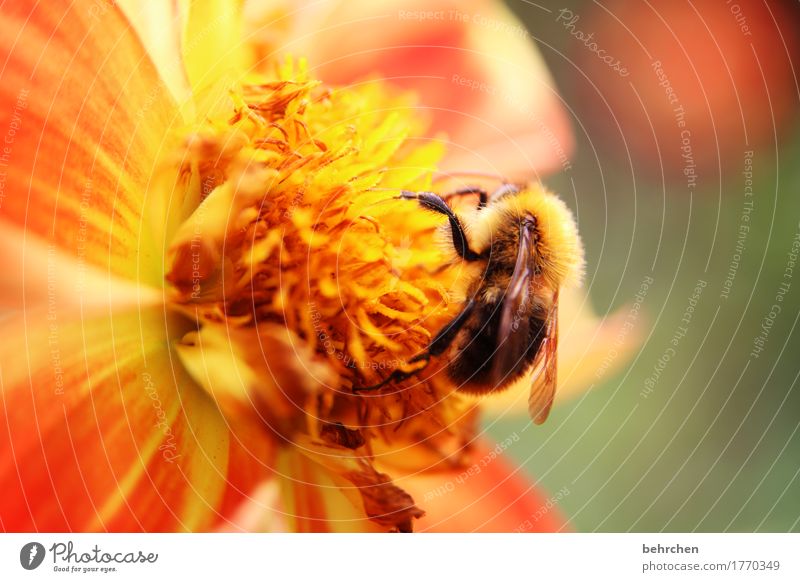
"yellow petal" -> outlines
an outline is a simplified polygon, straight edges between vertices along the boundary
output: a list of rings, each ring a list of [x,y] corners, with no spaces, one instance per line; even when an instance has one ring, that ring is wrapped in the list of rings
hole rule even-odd
[[[55,245],[46,245],[40,238],[33,236],[26,237],[23,230],[10,224],[0,222],[0,262],[8,274],[0,279],[0,306],[15,309],[33,309],[47,305],[49,309],[77,309],[84,316],[92,313],[131,308],[135,306],[145,307],[159,304],[164,301],[163,291],[125,279],[87,263],[76,256],[65,252]]]
[[[184,25],[182,43],[182,52],[188,77],[193,90],[197,93],[222,85],[228,86],[240,79],[244,71],[245,63],[243,52],[242,23],[242,2],[238,0],[187,0],[184,4]]]
[[[304,407],[304,399],[318,386],[335,385],[334,373],[325,363],[318,361],[308,346],[285,327],[273,324],[263,324],[253,328],[235,328],[222,325],[205,324],[200,331],[187,334],[175,347],[182,362],[191,375],[219,405],[223,412],[233,419],[250,418],[263,425],[266,436],[287,430],[283,422],[297,416],[298,408]]]
[[[224,532],[290,532],[288,516],[283,508],[280,486],[276,479],[270,479],[259,484],[257,488],[243,500],[230,517],[218,530]]]
[[[135,30],[176,102],[182,105],[191,100],[191,90],[184,66],[181,50],[182,39],[183,17],[181,10],[181,2],[143,2],[136,0],[116,0],[116,4],[120,7]],[[103,9],[101,4],[94,4],[98,12]]]

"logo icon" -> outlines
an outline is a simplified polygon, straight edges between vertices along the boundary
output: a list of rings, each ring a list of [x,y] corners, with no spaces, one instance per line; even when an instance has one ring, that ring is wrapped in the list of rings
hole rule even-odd
[[[23,546],[20,552],[20,562],[23,568],[27,570],[32,570],[41,565],[45,557],[45,549],[43,545],[37,542],[30,542]]]

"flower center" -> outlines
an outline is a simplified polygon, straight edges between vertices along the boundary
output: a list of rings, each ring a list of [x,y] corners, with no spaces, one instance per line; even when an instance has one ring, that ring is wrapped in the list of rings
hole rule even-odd
[[[348,438],[356,443],[373,435],[396,435],[398,427],[416,418],[440,431],[447,423],[451,387],[437,390],[436,383],[411,379],[402,386],[388,385],[378,393],[355,394],[352,387],[378,384],[396,370],[414,370],[407,362],[421,351],[457,308],[448,297],[453,274],[441,269],[443,259],[434,240],[439,218],[419,211],[415,204],[394,199],[400,189],[430,189],[430,177],[441,154],[440,142],[424,139],[424,128],[409,96],[395,96],[377,81],[341,91],[326,89],[291,64],[281,68],[275,79],[246,86],[232,96],[232,109],[188,133],[178,154],[180,183],[196,205],[175,233],[169,254],[167,279],[174,293],[174,306],[196,320],[198,328],[181,343],[194,346],[213,328],[225,329],[230,352],[248,355],[259,344],[262,354],[243,359],[255,379],[274,373],[275,358],[298,359],[294,377],[273,378],[269,394],[265,413],[282,434],[313,425],[308,431],[318,436],[326,426],[340,422],[362,433]],[[264,348],[265,329],[286,330],[287,354],[273,344]],[[312,367],[321,365],[325,371],[314,373]]]

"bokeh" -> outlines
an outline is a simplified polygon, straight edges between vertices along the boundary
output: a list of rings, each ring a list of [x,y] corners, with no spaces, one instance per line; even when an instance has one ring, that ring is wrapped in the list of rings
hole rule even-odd
[[[577,400],[558,408],[546,426],[526,430],[527,419],[505,416],[486,425],[498,438],[525,429],[526,438],[508,452],[547,490],[559,493],[559,504],[578,531],[800,531],[800,419],[798,319],[800,315],[800,138],[798,123],[798,3],[768,1],[592,2],[510,2],[541,50],[570,113],[577,145],[563,171],[545,180],[575,208],[587,251],[587,284],[594,308],[602,314],[632,306],[631,325],[645,338],[639,352],[622,372],[610,377],[599,367],[593,387]],[[607,346],[613,359],[614,341]]]

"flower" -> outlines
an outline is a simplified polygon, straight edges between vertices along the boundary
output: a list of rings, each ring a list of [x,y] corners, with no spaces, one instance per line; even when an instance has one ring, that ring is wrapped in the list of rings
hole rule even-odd
[[[304,60],[269,58],[246,74],[238,40],[239,12],[213,2],[162,15],[163,6],[111,5],[77,1],[57,9],[14,5],[0,22],[2,52],[9,57],[2,87],[3,170],[0,193],[0,252],[9,272],[0,286],[0,298],[11,311],[2,323],[7,338],[0,360],[4,444],[0,453],[0,520],[8,530],[201,531],[215,529],[411,531],[428,510],[428,527],[473,530],[482,526],[466,519],[434,520],[446,503],[423,509],[426,490],[491,454],[477,436],[477,403],[457,393],[430,369],[399,387],[372,394],[353,394],[354,382],[373,383],[407,362],[458,309],[457,269],[440,270],[441,257],[432,241],[438,221],[393,198],[398,189],[426,190],[446,149],[429,132],[414,98],[377,79],[340,89],[315,81]],[[511,530],[543,505],[512,469],[499,460],[461,491],[458,501],[485,499],[495,487],[511,493],[490,528]],[[552,510],[535,528],[552,529],[562,522]]]
[[[383,2],[306,1],[296,2],[284,0],[276,3],[254,2],[246,6],[249,44],[248,60],[255,63],[288,49],[309,59],[313,74],[332,84],[352,84],[368,74],[380,74],[395,84],[416,91],[427,108],[435,112],[434,129],[447,131],[449,145],[445,167],[488,172],[523,181],[543,176],[565,164],[574,144],[569,123],[557,89],[524,27],[500,1],[474,0],[465,3],[454,0],[391,0]]]

